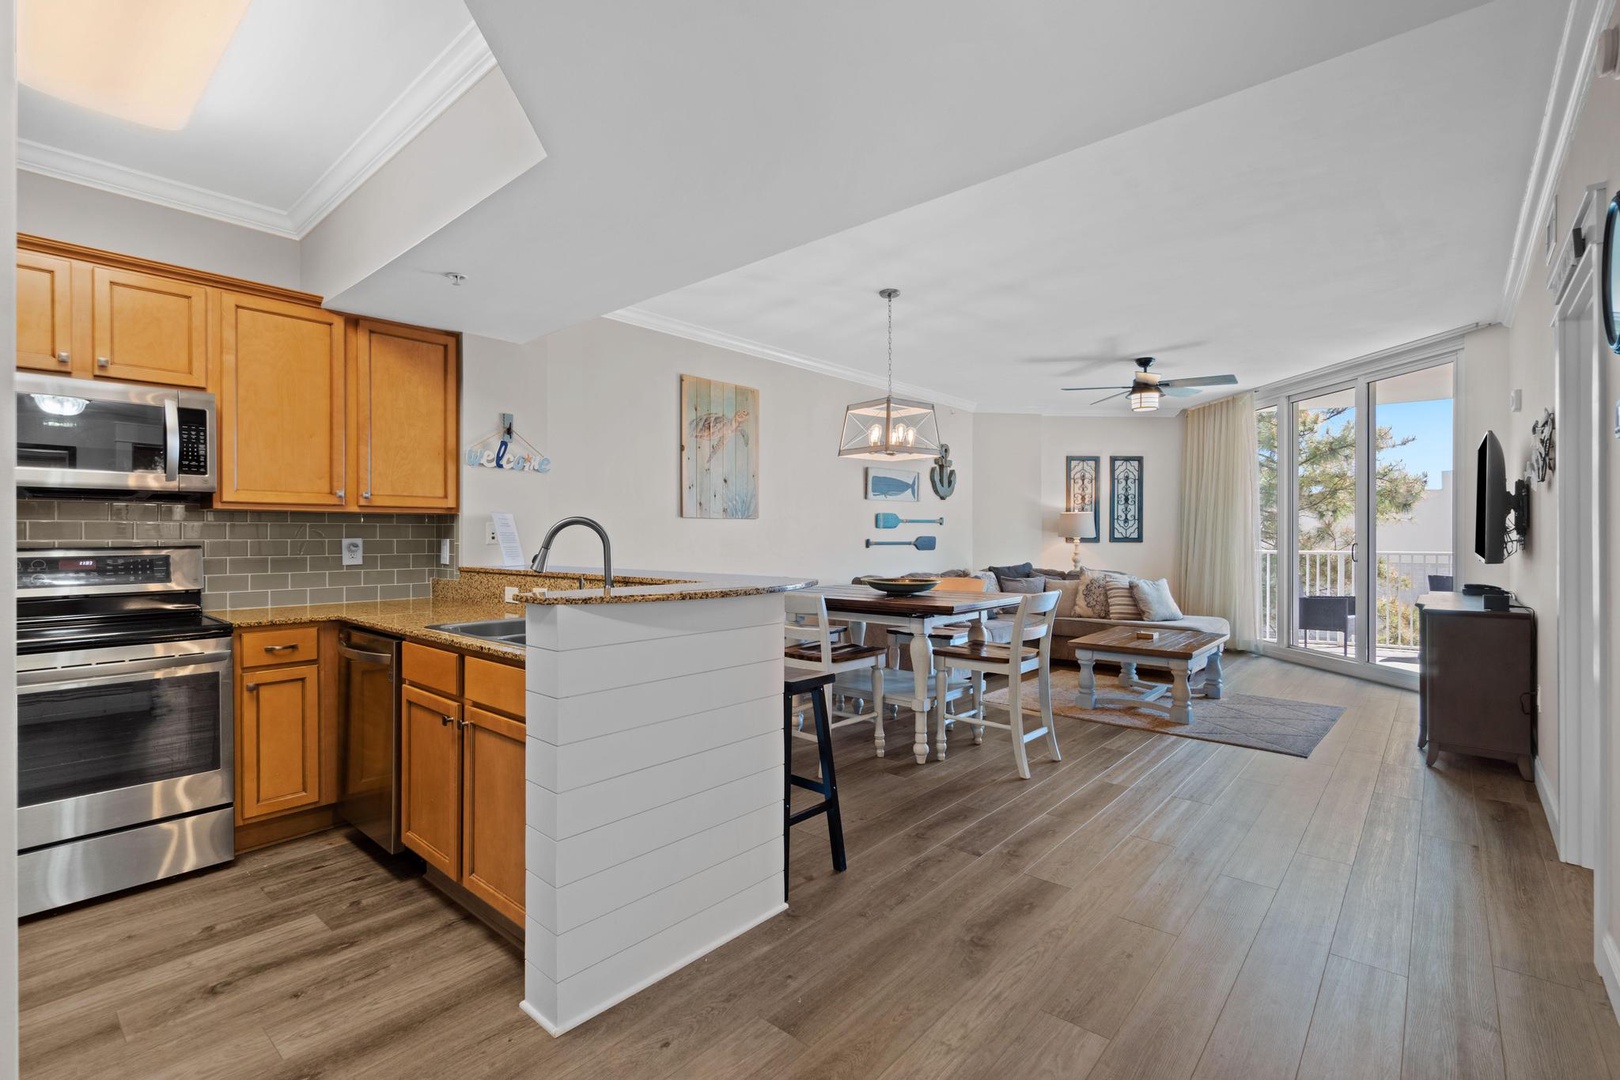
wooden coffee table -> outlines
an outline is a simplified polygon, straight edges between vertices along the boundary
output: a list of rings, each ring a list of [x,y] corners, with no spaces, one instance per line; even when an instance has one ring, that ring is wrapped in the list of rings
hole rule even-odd
[[[1220,699],[1223,689],[1221,654],[1229,636],[1188,630],[1158,629],[1155,639],[1138,638],[1136,628],[1116,627],[1069,641],[1080,667],[1080,697],[1089,709],[1104,704],[1115,704],[1166,712],[1171,723],[1191,724],[1193,691],[1200,691],[1205,698]],[[1119,680],[1122,692],[1098,693],[1093,665],[1099,660],[1120,663],[1123,670]],[[1169,686],[1140,681],[1128,674],[1137,666],[1170,670],[1174,682]],[[1172,696],[1168,706],[1159,700],[1168,692]],[[1202,681],[1194,684],[1193,677],[1202,673]]]

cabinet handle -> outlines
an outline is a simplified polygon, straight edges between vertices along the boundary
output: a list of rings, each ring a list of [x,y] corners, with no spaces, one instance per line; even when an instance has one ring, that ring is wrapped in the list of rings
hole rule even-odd
[[[291,650],[296,650],[299,646],[295,643],[286,644],[266,645],[263,648],[266,653],[274,653]]]
[[[454,717],[450,715],[442,715],[441,721],[442,725],[449,725],[456,722]]]
[[[463,719],[459,722],[459,726],[464,729],[471,726],[471,722],[467,719]]]
[[[345,498],[345,489],[340,487],[341,488],[336,489],[334,493],[335,497],[341,499]]]
[[[102,356],[97,358],[97,364],[98,368],[107,369],[110,365],[110,361],[108,357]]]
[[[259,690],[259,684],[253,683],[248,683],[244,685],[244,690],[252,692]]]
[[[66,351],[61,351],[56,354],[56,358],[59,363],[65,365],[70,364],[70,353]]]

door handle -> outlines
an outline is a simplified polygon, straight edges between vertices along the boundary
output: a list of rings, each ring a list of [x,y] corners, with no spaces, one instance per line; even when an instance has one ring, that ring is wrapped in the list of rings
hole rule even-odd
[[[1359,543],[1354,541],[1353,541],[1350,547],[1350,559],[1353,565],[1359,562],[1358,554]]]
[[[291,650],[296,650],[299,646],[294,643],[287,644],[267,645],[263,647],[266,653],[276,653]]]
[[[165,458],[165,480],[175,483],[179,478],[180,438],[180,429],[177,398],[171,395],[164,402],[164,410],[166,435]]]

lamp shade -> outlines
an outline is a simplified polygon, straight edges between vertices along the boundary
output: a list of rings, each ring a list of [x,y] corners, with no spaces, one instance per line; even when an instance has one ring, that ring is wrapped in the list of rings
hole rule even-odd
[[[1143,412],[1156,411],[1160,406],[1160,400],[1164,393],[1155,385],[1137,383],[1133,386],[1128,396],[1129,406],[1132,412]]]
[[[1096,519],[1094,510],[1063,512],[1060,516],[1060,528],[1065,538],[1071,540],[1081,539],[1088,540],[1096,538]]]

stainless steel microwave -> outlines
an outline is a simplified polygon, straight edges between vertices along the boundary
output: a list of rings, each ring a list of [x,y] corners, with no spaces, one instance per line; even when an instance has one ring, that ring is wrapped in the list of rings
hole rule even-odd
[[[31,491],[132,492],[146,496],[185,496],[216,491],[216,409],[214,395],[198,391],[19,373],[16,377],[17,487]]]

